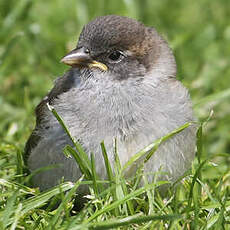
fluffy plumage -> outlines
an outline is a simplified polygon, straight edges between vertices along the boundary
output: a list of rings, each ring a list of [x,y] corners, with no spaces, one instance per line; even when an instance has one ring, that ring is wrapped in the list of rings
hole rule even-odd
[[[43,190],[57,184],[63,176],[65,180],[76,181],[81,175],[80,171],[73,159],[65,157],[61,150],[68,144],[72,143],[46,106],[47,101],[55,108],[64,121],[73,137],[79,140],[86,152],[95,154],[96,170],[101,177],[106,178],[106,173],[100,148],[100,142],[104,139],[110,162],[114,163],[113,146],[113,140],[117,137],[118,145],[118,152],[122,165],[133,155],[154,141],[186,123],[194,120],[191,104],[188,92],[176,78],[176,68],[174,56],[167,44],[153,28],[146,27],[135,20],[119,16],[112,15],[97,18],[84,27],[79,39],[77,50],[84,48],[93,60],[104,64],[108,67],[108,71],[102,71],[98,68],[90,68],[78,65],[70,69],[64,76],[57,79],[53,88],[37,107],[36,112],[37,122],[34,130],[26,145],[26,153],[29,169],[33,171],[41,167],[59,163],[60,167],[35,175],[33,180],[35,186],[39,186]],[[149,174],[149,181],[153,180],[153,174],[160,169],[167,173],[162,177],[174,181],[179,177],[189,168],[195,152],[195,127],[191,126],[162,144],[145,166],[144,171]],[[121,52],[122,57],[115,61],[110,59],[110,54],[115,51]]]

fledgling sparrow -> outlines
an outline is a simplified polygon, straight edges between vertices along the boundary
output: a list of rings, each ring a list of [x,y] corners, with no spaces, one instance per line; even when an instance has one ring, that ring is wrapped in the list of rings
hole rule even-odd
[[[77,47],[63,58],[62,62],[71,66],[70,70],[56,80],[53,88],[36,108],[36,126],[29,139],[25,148],[28,165],[30,171],[49,165],[58,164],[59,167],[36,174],[33,178],[33,184],[43,190],[58,184],[62,177],[67,181],[75,181],[80,178],[81,172],[74,159],[66,157],[62,152],[63,148],[72,142],[47,107],[47,103],[53,106],[64,121],[72,136],[79,141],[88,154],[94,153],[97,173],[102,178],[106,178],[106,171],[99,143],[104,140],[110,162],[114,163],[114,153],[113,140],[117,138],[118,155],[123,166],[132,156],[155,140],[167,134],[185,123],[194,121],[192,107],[188,91],[176,78],[176,65],[174,55],[165,40],[158,34],[154,28],[146,27],[141,23],[129,18],[115,15],[98,17],[85,26],[80,35]],[[151,158],[144,166],[144,173],[147,173],[149,182],[153,181],[154,173],[161,169],[164,173],[162,178],[173,182],[181,176],[189,168],[194,157],[195,150],[196,130],[195,126],[191,126],[169,139],[160,146]]]

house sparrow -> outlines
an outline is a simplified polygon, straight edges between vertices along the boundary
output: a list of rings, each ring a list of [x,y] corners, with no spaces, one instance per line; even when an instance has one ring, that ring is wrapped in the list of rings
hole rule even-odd
[[[40,172],[33,177],[34,186],[38,186],[41,190],[45,190],[59,183],[62,178],[66,181],[75,181],[80,178],[81,172],[74,159],[66,157],[62,151],[67,144],[71,144],[70,139],[56,119],[47,107],[47,103],[53,106],[68,128],[72,136],[79,141],[88,154],[93,153],[95,157],[96,171],[101,178],[106,178],[106,171],[100,145],[103,140],[112,166],[114,162],[114,149],[113,142],[116,137],[119,157],[123,166],[132,156],[154,141],[186,123],[194,121],[192,107],[188,91],[176,78],[176,65],[174,55],[165,40],[158,34],[154,28],[146,27],[141,23],[129,18],[115,15],[97,17],[86,25],[81,32],[77,46],[60,61],[71,66],[70,70],[56,80],[53,88],[36,108],[36,126],[27,142],[25,150],[28,167],[31,172],[40,168],[54,164],[60,166],[49,170]],[[148,174],[148,181],[152,181],[156,172],[160,170],[164,173],[161,178],[174,182],[189,168],[194,157],[196,137],[196,130],[195,126],[190,126],[160,145],[156,152],[144,166],[144,173]]]

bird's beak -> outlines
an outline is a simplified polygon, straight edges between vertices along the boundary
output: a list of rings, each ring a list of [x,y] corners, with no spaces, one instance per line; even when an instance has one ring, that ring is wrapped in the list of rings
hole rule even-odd
[[[61,63],[62,61],[63,63],[74,67],[74,66],[83,67],[93,68],[94,67],[98,68],[104,71],[107,71],[108,67],[104,64],[100,62],[93,60],[88,52],[86,52],[84,48],[79,48],[81,49],[75,49],[70,52],[65,56],[61,59]]]

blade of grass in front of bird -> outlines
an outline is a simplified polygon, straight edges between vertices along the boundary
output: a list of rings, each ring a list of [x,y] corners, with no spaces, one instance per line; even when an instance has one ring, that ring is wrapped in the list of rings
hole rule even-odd
[[[153,186],[151,190],[147,191],[148,200],[148,204],[149,208],[148,213],[150,215],[156,212],[154,211],[157,210],[158,214],[164,214],[171,213],[174,211],[170,210],[166,211],[165,209],[166,209],[168,201],[166,203],[166,200],[163,201],[161,195],[159,195],[159,191],[156,190],[157,182],[158,181],[160,181],[159,179],[159,175],[160,177],[162,175],[160,171],[155,173],[154,173],[153,177],[153,182],[152,180]],[[148,184],[148,180],[147,176],[149,175],[144,174],[143,176],[143,180],[145,184]],[[162,181],[161,179],[161,182],[163,182],[166,184],[170,182],[166,181]]]
[[[81,220],[85,220],[88,218],[86,217],[89,213],[88,214],[88,209],[93,209],[93,211],[95,207],[94,202],[94,200],[90,200],[92,201],[88,201],[88,202],[81,211],[77,214],[72,222],[68,227],[67,229],[72,229],[72,226],[75,226],[75,224],[79,225],[79,219]],[[104,198],[102,197],[106,197],[109,194],[113,194],[113,192],[115,192],[116,187],[114,183],[112,186],[110,186],[104,190],[104,191],[99,194],[99,197]],[[114,216],[119,216],[119,213],[118,206],[114,208],[114,212],[110,212],[114,214]],[[116,196],[112,198],[114,201],[117,200]],[[83,223],[82,224],[85,226],[87,226],[87,224]]]
[[[121,174],[122,169],[120,160],[118,152],[117,144],[117,140],[115,137],[114,142],[114,147],[115,165],[115,171],[116,189],[116,194],[118,199],[120,199],[128,195],[128,189],[126,183],[125,177]],[[129,211],[129,212],[132,216],[134,213],[134,208],[131,202],[129,201],[127,201],[127,207],[125,203],[123,206],[123,211],[127,212],[126,213],[127,216],[128,214],[128,209]]]
[[[61,164],[52,164],[54,165],[50,165],[42,167],[39,168],[30,173],[24,180],[24,183],[28,183],[31,179],[32,178],[36,175],[42,172],[50,170],[51,172],[53,168],[54,169],[57,168],[61,166]]]
[[[84,174],[75,184],[65,196],[61,203],[56,211],[55,215],[54,216],[49,224],[48,229],[56,229],[56,227],[55,227],[57,223],[57,222],[68,203],[76,193],[77,188],[79,187],[84,177]]]
[[[155,205],[158,209],[159,210],[158,213],[164,215],[162,214],[173,213],[179,213],[179,209],[178,212],[175,210],[171,208],[173,207],[169,205],[173,202],[174,196],[169,197],[169,199],[165,199],[165,197],[162,197],[159,192],[160,191],[155,191]]]
[[[114,183],[114,176],[113,174],[111,165],[109,161],[107,152],[105,147],[104,142],[101,142],[101,147],[102,153],[104,160],[105,165],[107,173],[108,179],[111,183],[111,184]]]
[[[121,184],[122,182],[121,186],[122,184],[122,189],[125,196],[127,196],[129,192],[128,191],[127,185],[126,184],[126,180],[123,178],[122,177],[122,181]],[[133,203],[128,200],[127,203],[128,209],[130,214],[133,215],[134,215],[134,210]]]
[[[90,168],[91,163],[87,153],[86,153],[82,147],[82,146],[79,142],[75,141],[74,144],[75,147],[77,151],[81,157],[86,163],[86,165]]]
[[[194,212],[194,218],[193,222],[194,226],[198,226],[199,220],[201,200],[202,194],[201,195],[202,189],[200,188],[202,188],[201,184],[198,182],[201,181],[201,170],[200,170],[197,175],[197,180],[195,180],[199,183],[195,183],[193,186],[193,194]],[[202,163],[201,162],[202,148],[203,142],[202,138],[203,124],[201,124],[198,129],[196,133],[197,140],[196,138],[197,154],[198,164]]]
[[[135,182],[133,188],[135,190],[136,190],[140,184],[141,181],[144,174],[144,163],[141,163],[139,167],[137,169],[136,174],[134,180],[135,178]]]
[[[149,190],[146,192],[147,194],[148,199],[149,207],[148,215],[151,215],[152,214],[154,210],[153,206],[154,202],[154,190],[155,186],[152,186],[154,187],[150,190]],[[146,175],[143,175],[143,180],[145,185],[149,184],[148,183],[148,178],[147,180]],[[154,184],[156,183],[155,178],[154,176],[154,179],[153,184]],[[153,194],[152,192],[153,190]]]
[[[147,155],[144,162],[145,163],[149,160],[158,148],[160,144],[164,142],[170,138],[174,136],[174,135],[179,133],[190,126],[192,124],[188,122],[189,123],[186,123],[180,127],[174,130],[163,137],[159,139],[156,142],[155,146],[153,146],[153,147]]]
[[[76,151],[76,150],[71,147],[72,146],[67,145],[67,147],[66,145],[63,151],[68,154],[69,154],[74,158],[80,169],[82,173],[83,174],[84,174],[87,180],[91,180],[92,178],[92,174],[90,165],[88,165]]]
[[[96,171],[95,160],[94,155],[95,154],[91,153],[91,164],[92,178],[93,186],[92,186],[96,197],[98,200],[99,196],[99,190],[97,182],[98,177]]]
[[[110,183],[110,188],[114,187],[116,186],[115,182],[116,184],[115,176],[113,175],[112,166],[111,168],[111,163],[109,161],[108,156],[104,143],[104,141],[102,141],[101,144],[101,148],[104,161],[105,167],[106,167],[107,175],[108,179]],[[112,189],[110,190],[113,198],[113,200],[117,200],[116,189]],[[117,216],[119,215],[119,210],[116,208],[114,211],[114,215]]]
[[[115,137],[113,145],[114,149],[114,157],[115,161],[114,164],[115,182],[115,187],[116,199],[114,200],[118,200],[124,198],[125,196],[122,185],[124,182],[123,178],[122,178],[120,173],[121,171],[121,164],[119,156],[117,150],[117,140]],[[125,214],[128,215],[127,206],[128,205],[124,204],[118,206],[120,211],[119,215]]]
[[[201,161],[201,159],[203,148],[203,134],[202,136],[203,130],[203,125],[201,124],[198,129],[197,132],[196,136],[197,138],[197,144],[196,142],[197,150],[197,155],[198,163],[202,162]]]
[[[119,155],[117,149],[117,140],[115,137],[114,142],[114,151],[115,165],[115,170],[117,174],[117,175],[121,175],[121,171],[122,169],[120,160]]]
[[[130,193],[126,196],[121,199],[115,201],[111,204],[105,206],[101,209],[95,212],[94,214],[84,221],[84,223],[88,223],[91,222],[91,221],[104,213],[105,213],[117,207],[122,204],[126,203],[129,200],[131,200],[135,198],[143,193],[144,193],[148,190],[152,188],[153,184],[148,184]],[[165,184],[165,182],[160,181],[154,186],[157,187],[161,185]]]
[[[84,151],[81,145],[76,141],[74,139],[70,133],[63,120],[59,115],[56,110],[55,110],[53,106],[51,106],[48,102],[47,105],[48,108],[52,113],[55,117],[59,123],[61,125],[68,136],[76,149],[78,154],[79,154],[81,158],[80,159],[86,164],[88,169],[90,168],[90,161],[88,156]]]
[[[178,220],[182,218],[182,216],[180,215],[147,215],[147,216],[139,214],[135,214],[137,215],[134,215],[120,219],[113,220],[107,221],[102,222],[104,223],[93,223],[88,226],[90,230],[91,229],[96,230],[110,229],[114,228],[123,227],[133,224],[140,224],[145,223],[151,221],[158,221],[156,220],[169,221]]]
[[[163,137],[158,139],[151,144],[146,147],[131,157],[125,164],[122,169],[122,174],[128,168],[142,157],[147,154],[147,155],[145,159],[145,163],[148,161],[157,149],[161,143],[167,140],[176,134],[179,133],[190,126],[191,124],[192,123],[187,123],[176,129],[174,130],[168,134]]]
[[[65,192],[73,188],[74,184],[71,182],[66,182],[64,183],[59,185],[45,192],[40,193],[40,194],[33,197],[29,198],[23,202],[22,203],[22,215],[26,214],[28,212],[33,209],[40,207],[45,204],[46,204],[47,201],[54,196],[60,194],[61,191],[64,192]],[[61,190],[60,189],[61,187]]]
[[[192,183],[190,187],[189,198],[188,203],[188,207],[187,211],[189,211],[191,207],[192,203],[192,199],[193,200],[195,207],[195,221],[199,221],[199,216],[198,218],[200,206],[201,201],[200,200],[202,194],[200,193],[202,192],[201,188],[201,184],[196,182],[202,181],[201,178],[201,171],[202,167],[211,159],[207,159],[202,162],[201,161],[202,152],[203,146],[203,136],[202,138],[203,125],[205,125],[210,119],[213,113],[213,111],[211,111],[208,117],[204,122],[200,124],[199,128],[198,128],[196,136],[197,136],[197,145],[198,167],[193,177]]]

